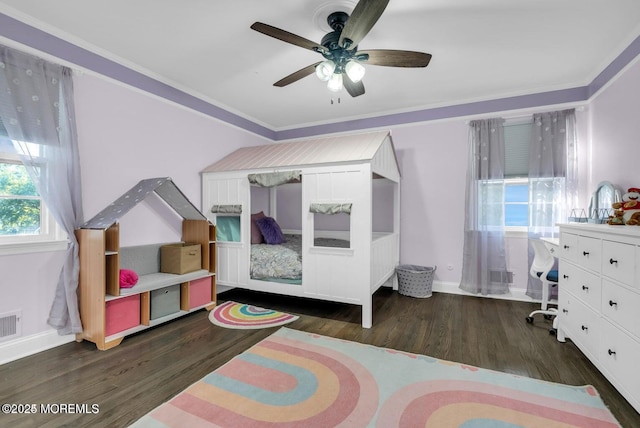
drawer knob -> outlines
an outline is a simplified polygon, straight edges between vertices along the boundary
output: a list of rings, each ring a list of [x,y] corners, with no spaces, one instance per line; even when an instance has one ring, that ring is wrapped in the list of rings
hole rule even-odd
[[[563,278],[566,279],[570,278],[569,277],[568,275],[564,274],[563,273]]]
[[[588,291],[589,289],[589,287],[585,285],[583,285],[582,288],[583,291]]]
[[[613,307],[614,306],[618,307],[617,306],[617,302],[610,300],[609,301],[609,306]]]
[[[614,351],[610,349],[608,349],[608,353],[611,357],[611,355],[616,355],[616,351]]]
[[[618,261],[612,258],[610,258],[609,262],[611,265],[619,263],[618,262]]]
[[[585,251],[583,251],[583,256],[587,256],[591,253]]]
[[[584,325],[582,325],[581,328],[583,331],[587,331],[588,329],[588,327]]]
[[[564,308],[562,309],[563,313],[567,314],[569,311],[566,309]]]
[[[569,249],[570,247],[569,246],[565,244],[563,247],[565,249]]]

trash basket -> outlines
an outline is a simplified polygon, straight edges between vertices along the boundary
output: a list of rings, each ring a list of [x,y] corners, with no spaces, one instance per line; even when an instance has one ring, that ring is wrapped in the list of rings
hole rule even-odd
[[[432,289],[433,275],[437,267],[429,267],[413,265],[401,265],[396,268],[396,272],[398,279],[398,292],[403,295],[419,298],[427,298],[432,296]]]

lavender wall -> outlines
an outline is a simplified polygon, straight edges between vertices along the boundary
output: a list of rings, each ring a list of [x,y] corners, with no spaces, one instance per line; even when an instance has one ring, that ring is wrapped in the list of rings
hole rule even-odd
[[[269,140],[204,115],[94,75],[84,74],[75,78],[76,112],[83,187],[83,203],[85,219],[90,218],[143,178],[169,176],[196,206],[201,207],[201,185],[199,171],[239,147],[263,144]],[[0,256],[0,314],[22,308],[22,337],[52,332],[46,323],[62,261],[62,252],[46,252],[6,256]],[[128,245],[176,240],[180,234],[180,221],[170,212],[160,210],[160,216],[153,209],[157,201],[150,199],[125,216],[121,224],[123,245]],[[8,346],[5,341],[0,348],[0,364],[3,359],[2,347]]]
[[[637,57],[618,78],[613,81],[593,99],[589,109],[591,126],[590,140],[592,147],[591,162],[587,179],[592,191],[600,181],[607,180],[620,187],[624,191],[630,187],[640,187],[640,173],[636,162],[638,158],[637,153],[640,146],[640,62]]]
[[[467,126],[462,118],[444,121],[394,128],[392,134],[402,175],[401,188],[401,263],[406,264],[415,264],[427,266],[438,266],[437,279],[443,281],[459,281],[462,258],[464,215],[465,183],[467,159]]]

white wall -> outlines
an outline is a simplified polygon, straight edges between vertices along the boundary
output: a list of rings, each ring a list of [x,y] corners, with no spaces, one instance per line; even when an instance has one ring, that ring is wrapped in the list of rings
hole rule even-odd
[[[86,221],[142,179],[156,177],[171,177],[178,186],[197,207],[201,208],[201,185],[199,171],[239,147],[267,143],[264,139],[211,118],[91,74],[84,74],[74,78],[76,114],[82,175],[84,215]],[[43,253],[0,256],[0,314],[18,309],[22,310],[22,339],[0,343],[0,363],[22,355],[25,348],[44,347],[60,342],[50,336],[56,334],[46,323],[62,261],[62,253]],[[175,216],[158,214],[151,210],[154,200],[151,204],[144,202],[121,221],[122,236],[121,245],[129,245],[156,242],[174,241],[180,237],[180,222]],[[22,343],[32,339],[31,345]]]

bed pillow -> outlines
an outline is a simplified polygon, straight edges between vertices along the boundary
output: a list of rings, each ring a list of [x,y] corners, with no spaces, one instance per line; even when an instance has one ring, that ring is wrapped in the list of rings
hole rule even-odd
[[[266,217],[262,210],[260,212],[251,215],[251,244],[260,244],[264,242],[263,236],[259,228],[255,222],[260,219]]]
[[[256,220],[256,223],[261,232],[265,242],[268,244],[281,244],[285,242],[284,236],[280,227],[277,223],[276,220],[271,217],[265,217],[260,219]]]

